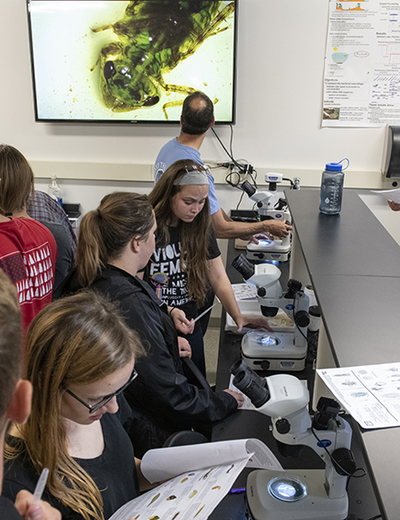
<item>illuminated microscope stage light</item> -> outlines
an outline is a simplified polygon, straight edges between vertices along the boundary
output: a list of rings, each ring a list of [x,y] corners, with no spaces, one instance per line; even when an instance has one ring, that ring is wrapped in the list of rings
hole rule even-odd
[[[278,345],[282,342],[281,341],[278,337],[272,336],[264,332],[263,332],[257,330],[253,330],[255,331],[250,331],[248,332],[248,336],[258,345],[262,347],[273,347]]]
[[[284,477],[276,477],[271,480],[268,484],[267,488],[269,493],[273,498],[286,502],[294,502],[298,501],[302,499],[307,495],[307,491],[306,486],[302,483],[300,479],[290,476],[286,476]]]
[[[265,239],[259,239],[259,243],[260,247],[266,247],[270,246],[273,242],[274,241],[268,238],[263,238]]]

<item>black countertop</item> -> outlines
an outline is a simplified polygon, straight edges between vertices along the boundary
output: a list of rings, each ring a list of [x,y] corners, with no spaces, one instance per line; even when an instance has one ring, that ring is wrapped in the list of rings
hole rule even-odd
[[[336,217],[319,214],[319,189],[302,189],[298,191],[287,190],[286,195],[299,242],[321,311],[328,338],[337,366],[352,366],[400,361],[399,337],[400,247],[376,218],[359,196],[360,190],[344,190],[342,210]],[[356,426],[383,516],[388,520],[399,520],[400,498],[397,481],[400,464],[399,446],[400,440],[400,428],[390,428],[365,431]]]
[[[322,313],[325,328],[334,357],[338,366],[355,366],[400,361],[399,339],[400,247],[376,218],[359,196],[360,190],[344,190],[342,210],[338,216],[328,216],[319,213],[319,189],[302,189],[298,191],[287,190],[286,194],[296,232],[304,258]],[[353,421],[353,447],[358,465],[367,468],[368,476],[352,481],[349,487],[350,513],[366,520],[377,515],[379,508],[384,520],[399,520],[400,498],[397,481],[400,464],[399,446],[400,442],[400,428],[364,430]],[[239,412],[214,428],[213,440],[252,436],[260,438],[273,448],[268,418],[252,412]],[[230,365],[240,356],[240,336],[223,332],[224,322],[222,326],[216,387],[220,390],[228,386]],[[232,258],[239,253],[230,242],[228,253],[227,271],[233,283],[242,282],[241,276],[229,266]],[[239,477],[239,484],[244,485],[248,471]],[[234,500],[228,496],[224,502],[226,508]],[[309,377],[308,366],[304,375],[296,372],[297,377]],[[228,518],[243,518],[239,511]],[[218,507],[212,518],[221,518]],[[280,459],[285,468],[288,463]]]

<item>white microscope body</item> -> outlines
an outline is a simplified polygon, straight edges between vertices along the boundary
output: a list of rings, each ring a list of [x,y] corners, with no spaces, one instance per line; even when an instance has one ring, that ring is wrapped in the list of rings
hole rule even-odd
[[[281,273],[278,267],[269,263],[263,263],[254,266],[242,254],[233,261],[233,265],[242,275],[247,283],[256,286],[258,300],[262,314],[266,317],[274,317],[281,308],[294,324],[294,331],[273,332],[254,330],[244,335],[241,346],[242,357],[251,368],[258,370],[272,370],[299,371],[304,369],[307,353],[307,327],[309,323],[309,298],[301,289],[301,283],[294,280],[289,280],[288,289],[285,293],[279,281]]]
[[[325,469],[305,470],[260,470],[252,472],[247,479],[247,499],[251,518],[255,520],[309,520],[315,518],[321,520],[346,520],[348,512],[348,499],[346,490],[347,478],[354,473],[356,466],[350,449],[352,432],[349,423],[338,415],[340,406],[332,399],[322,398],[318,404],[318,409],[312,421],[307,409],[309,398],[308,390],[294,375],[282,374],[261,378],[242,362],[238,362],[231,368],[234,376],[233,384],[250,398],[256,410],[272,418],[272,433],[279,447],[289,450],[304,445],[311,447],[325,463]]]
[[[269,183],[269,191],[255,190],[251,195],[248,191],[249,198],[256,203],[257,213],[262,217],[267,216],[279,220],[291,221],[291,216],[286,204],[279,205],[280,198],[276,190],[277,184],[283,181],[283,175],[278,173],[267,173],[264,180]],[[254,260],[267,260],[284,261],[288,260],[291,247],[291,236],[289,232],[288,237],[271,239],[269,238],[259,240],[258,244],[250,242],[247,247],[247,258]],[[299,179],[296,179],[293,185],[295,189],[299,189]]]

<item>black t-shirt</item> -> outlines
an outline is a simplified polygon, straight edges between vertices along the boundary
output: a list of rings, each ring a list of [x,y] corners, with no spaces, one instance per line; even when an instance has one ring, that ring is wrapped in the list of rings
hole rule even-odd
[[[179,228],[169,226],[169,231],[170,237],[169,244],[163,248],[157,246],[152,256],[146,269],[145,279],[155,291],[158,297],[169,306],[183,309],[188,319],[195,317],[197,313],[197,307],[196,302],[192,301],[188,293],[186,275],[182,272],[180,260],[181,254],[181,246]],[[208,258],[210,260],[217,258],[221,254],[215,236],[212,226],[209,227],[209,235]]]
[[[118,399],[120,408],[117,414],[106,413],[101,420],[105,446],[102,455],[93,459],[74,459],[92,478],[101,492],[104,506],[104,518],[108,518],[121,506],[138,495],[138,491],[133,448],[130,440],[122,425],[127,418],[129,406],[121,395]],[[39,476],[28,457],[23,454],[13,460],[5,462],[5,468],[2,494],[13,501],[20,490],[25,489],[33,493]],[[46,488],[42,498],[61,512],[63,520],[82,520],[81,515],[59,502]],[[0,516],[1,520],[8,517]]]
[[[0,496],[0,519],[3,520],[23,520],[23,519],[15,508],[13,503],[5,497]]]

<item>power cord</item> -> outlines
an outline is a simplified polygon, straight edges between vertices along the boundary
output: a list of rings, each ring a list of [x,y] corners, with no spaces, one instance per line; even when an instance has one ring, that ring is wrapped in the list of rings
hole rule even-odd
[[[226,175],[225,180],[228,184],[235,188],[241,189],[241,184],[243,181],[242,176],[249,177],[255,189],[258,189],[256,180],[257,176],[257,172],[247,160],[235,160],[233,153],[233,126],[230,124],[230,152],[226,147],[216,132],[215,128],[213,126],[211,129],[221,146],[232,162],[226,163],[218,163],[218,167],[225,167],[230,168],[230,172]],[[242,197],[237,207],[238,208],[242,199]]]
[[[309,346],[309,340],[307,336],[303,332],[300,328],[295,318],[296,312],[296,299],[298,296],[298,292],[296,292],[293,299],[293,311],[294,323],[297,329],[303,337],[307,342],[307,346]]]
[[[360,467],[361,468],[356,468],[352,473],[348,471],[339,464],[339,462],[332,458],[332,456],[325,446],[322,446],[324,450],[327,454],[332,463],[332,464],[335,468],[339,468],[343,473],[344,475],[348,477],[346,487],[346,491],[347,489],[351,478],[363,478],[367,473],[365,469]],[[318,442],[320,446],[321,445],[321,441],[316,433],[314,428],[312,426],[311,430],[314,436]],[[360,475],[356,475],[354,474],[358,471],[362,471],[364,472]]]

